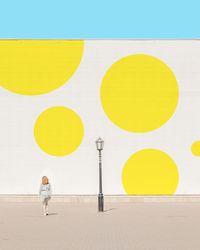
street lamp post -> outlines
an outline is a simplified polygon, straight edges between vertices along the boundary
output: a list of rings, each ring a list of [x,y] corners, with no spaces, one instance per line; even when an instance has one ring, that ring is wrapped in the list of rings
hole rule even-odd
[[[98,210],[99,212],[103,212],[104,208],[104,199],[102,189],[102,168],[101,153],[102,149],[103,151],[104,141],[99,137],[96,141],[96,145],[97,149],[99,152],[99,186],[98,203]]]

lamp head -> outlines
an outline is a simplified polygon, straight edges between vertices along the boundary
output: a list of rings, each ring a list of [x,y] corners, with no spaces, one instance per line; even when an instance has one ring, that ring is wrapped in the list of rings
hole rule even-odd
[[[104,146],[104,142],[100,137],[96,140],[96,144],[97,150],[101,151],[101,149],[102,151]]]

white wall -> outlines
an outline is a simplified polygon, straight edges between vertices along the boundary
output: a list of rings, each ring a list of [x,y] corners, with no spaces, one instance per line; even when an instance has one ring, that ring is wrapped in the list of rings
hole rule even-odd
[[[121,180],[122,168],[129,157],[135,152],[144,148],[153,148],[162,150],[171,156],[176,163],[179,171],[179,184],[175,194],[200,194],[200,157],[195,157],[191,152],[190,147],[193,142],[200,139],[200,40],[156,40],[152,41],[130,40],[92,40],[85,41],[83,58],[79,67],[68,83],[53,92],[39,96],[25,96],[15,94],[0,87],[0,194],[27,194],[38,193],[41,175],[49,176],[53,188],[53,192],[57,194],[94,194],[98,192],[98,154],[94,142],[100,135],[105,141],[105,147],[103,151],[103,190],[105,194],[125,194]],[[175,74],[179,87],[179,102],[175,113],[169,121],[156,131],[140,134],[131,133],[119,128],[108,119],[102,108],[99,95],[102,78],[110,66],[119,59],[125,56],[138,53],[151,55],[158,58],[167,64]],[[34,138],[33,130],[36,119],[41,112],[50,107],[60,105],[65,106],[74,110],[83,120],[85,134],[81,146],[73,153],[64,157],[53,157],[43,152],[37,145]]]

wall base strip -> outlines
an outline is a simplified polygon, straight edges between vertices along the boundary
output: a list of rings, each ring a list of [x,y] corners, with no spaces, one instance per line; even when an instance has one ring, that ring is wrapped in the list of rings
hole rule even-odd
[[[104,195],[104,201],[107,202],[118,202],[122,203],[137,202],[200,202],[200,195],[176,195],[168,196],[164,195],[150,196],[140,196],[118,195]],[[51,201],[52,202],[63,202],[82,203],[90,203],[97,202],[97,195],[53,195]],[[1,195],[0,196],[0,202],[40,202],[39,196],[37,195],[27,195],[3,194]]]

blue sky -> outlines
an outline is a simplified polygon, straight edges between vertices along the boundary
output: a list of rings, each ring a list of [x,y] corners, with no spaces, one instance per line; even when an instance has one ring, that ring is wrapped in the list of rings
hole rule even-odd
[[[136,0],[114,0],[103,0],[99,1],[91,0],[53,0],[2,0],[0,6],[0,39],[92,39],[157,39],[187,39],[200,38],[200,13],[199,15],[200,4],[199,0]]]

